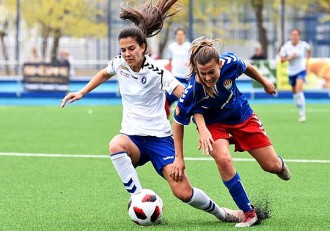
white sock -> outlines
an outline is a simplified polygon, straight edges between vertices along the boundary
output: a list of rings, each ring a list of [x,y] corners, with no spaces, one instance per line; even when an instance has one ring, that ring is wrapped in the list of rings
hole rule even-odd
[[[299,110],[299,113],[300,117],[306,117],[306,112],[305,105],[306,105],[305,101],[305,97],[303,92],[300,92],[296,94],[297,96],[297,106]]]
[[[305,97],[303,92],[298,92],[300,93],[293,94],[293,96],[294,100],[299,112],[299,116],[302,117],[306,117],[306,112],[305,105],[306,105],[305,101]]]
[[[133,165],[131,160],[128,156],[126,152],[122,152],[120,153],[112,154],[111,157],[112,162],[114,166],[128,193],[133,194],[136,192],[140,191],[142,188],[136,171]]]
[[[197,188],[193,188],[193,194],[191,199],[189,200],[191,201],[185,202],[195,208],[199,209],[214,215],[215,216],[220,220],[224,220],[225,218],[225,213],[224,209],[219,207],[215,202],[211,200],[207,194],[203,191]]]
[[[295,92],[293,95],[294,102],[298,108],[297,101],[297,94]]]

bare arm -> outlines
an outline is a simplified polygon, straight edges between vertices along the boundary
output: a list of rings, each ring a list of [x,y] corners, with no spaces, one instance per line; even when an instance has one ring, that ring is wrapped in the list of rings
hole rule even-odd
[[[281,57],[280,61],[281,59],[281,63],[282,62],[290,61],[297,57],[297,55],[295,54],[291,55],[293,56],[285,57]]]
[[[183,179],[184,172],[185,166],[184,162],[183,145],[184,129],[184,125],[178,124],[178,123],[174,121],[172,127],[174,140],[175,152],[175,159],[172,168],[171,177],[174,181],[178,182],[178,181]]]
[[[184,129],[184,125],[178,124],[178,123],[174,121],[173,124],[173,133],[175,149],[175,153],[176,157],[183,159],[183,145]]]
[[[209,155],[210,152],[214,150],[213,149],[212,145],[214,142],[214,141],[211,134],[206,126],[205,119],[204,121],[204,116],[201,114],[194,114],[194,118],[197,125],[199,136],[199,145],[198,149],[200,150],[202,147],[203,155]]]
[[[72,93],[70,93],[61,100],[62,103],[61,106],[63,108],[68,100],[69,100],[69,103],[73,103],[75,101],[80,99],[85,95],[113,76],[107,73],[106,68],[97,73],[89,82],[86,86],[83,87],[80,91]]]
[[[184,89],[184,86],[181,84],[180,84],[173,90],[172,94],[173,94],[178,98],[180,98]]]
[[[85,95],[96,88],[97,87],[112,77],[113,75],[108,74],[106,70],[106,68],[104,68],[104,69],[98,72],[91,80],[86,86],[79,91],[80,92],[84,95]]]
[[[280,56],[280,61],[283,62],[290,61],[296,58],[298,56],[296,55],[298,54],[294,53],[290,56]]]
[[[168,65],[171,67],[172,65],[172,58],[170,58],[169,61]]]
[[[307,50],[306,61],[306,70],[308,70],[308,64],[310,57],[311,59],[312,50],[310,49]]]
[[[307,61],[310,57],[311,58],[312,51],[313,50],[309,49],[307,51],[307,57],[306,55]]]
[[[248,76],[260,83],[264,88],[265,92],[269,94],[276,94],[276,89],[273,83],[268,80],[269,79],[264,78],[260,72],[252,65],[250,63],[246,63],[246,67],[247,67],[244,73]]]

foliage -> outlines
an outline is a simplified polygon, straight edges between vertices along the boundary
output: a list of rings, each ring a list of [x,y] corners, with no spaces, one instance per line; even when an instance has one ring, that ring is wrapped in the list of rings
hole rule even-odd
[[[106,24],[98,22],[98,17],[101,17],[104,11],[96,8],[97,4],[102,4],[105,0],[96,0],[92,5],[90,0],[30,0],[28,4],[21,3],[21,12],[23,20],[25,21],[28,28],[38,28],[43,38],[46,39],[51,36],[59,40],[62,35],[77,37],[100,37],[106,35]],[[16,9],[16,0],[7,0],[6,2],[8,10],[15,11]],[[56,53],[57,47],[54,48]]]

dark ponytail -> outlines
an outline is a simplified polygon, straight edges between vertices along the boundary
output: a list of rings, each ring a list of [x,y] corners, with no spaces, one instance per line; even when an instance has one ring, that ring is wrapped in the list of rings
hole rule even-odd
[[[149,0],[144,4],[137,7],[125,7],[121,6],[120,18],[126,20],[133,22],[135,26],[123,29],[119,34],[118,39],[119,40],[123,38],[131,37],[135,38],[140,47],[143,43],[147,46],[147,42],[146,38],[154,36],[160,32],[163,26],[165,19],[174,15],[180,11],[175,5],[176,5],[177,0],[158,0],[155,6],[152,1],[153,0]],[[146,48],[145,52],[147,52],[147,48]],[[170,12],[171,8],[173,10]]]

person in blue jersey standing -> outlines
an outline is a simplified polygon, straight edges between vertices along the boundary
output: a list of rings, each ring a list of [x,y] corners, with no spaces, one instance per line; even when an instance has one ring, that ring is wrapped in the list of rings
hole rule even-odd
[[[243,211],[235,211],[220,207],[201,189],[192,187],[186,174],[183,175],[180,182],[174,181],[170,176],[175,157],[174,144],[170,123],[166,116],[164,108],[165,100],[165,91],[180,97],[184,87],[167,71],[159,67],[155,61],[147,55],[147,37],[151,37],[160,32],[164,20],[174,14],[168,12],[178,0],[159,0],[156,4],[150,1],[136,8],[123,8],[119,18],[129,20],[135,23],[135,26],[122,29],[118,37],[118,41],[121,53],[110,61],[107,67],[97,73],[87,85],[78,92],[70,93],[62,100],[62,107],[64,107],[67,101],[71,103],[80,99],[85,95],[113,76],[117,77],[122,98],[123,114],[120,133],[110,141],[109,148],[112,162],[127,192],[133,195],[141,190],[142,186],[135,168],[151,162],[158,174],[167,181],[174,195],[179,199],[193,207],[214,215],[217,219],[228,222],[238,221],[242,220]]]
[[[289,169],[282,159],[277,155],[265,130],[261,122],[250,106],[246,98],[239,90],[236,85],[236,79],[244,73],[257,81],[263,86],[266,93],[271,94],[276,94],[275,85],[269,81],[260,74],[255,67],[250,64],[245,62],[232,53],[227,53],[220,56],[218,51],[215,46],[216,40],[211,40],[203,38],[194,42],[191,51],[190,64],[192,69],[192,73],[188,86],[184,91],[180,98],[176,108],[174,117],[173,130],[176,158],[173,166],[171,175],[174,180],[179,181],[184,172],[183,143],[184,126],[189,124],[193,115],[199,134],[199,142],[203,152],[211,155],[214,159],[217,165],[221,178],[238,207],[245,213],[245,219],[241,222],[236,224],[236,227],[249,227],[256,223],[258,219],[254,208],[251,204],[243,185],[239,175],[234,167],[229,148],[229,144],[235,144],[235,151],[248,151],[257,161],[264,171],[276,174],[284,180],[289,180],[291,175]]]
[[[303,86],[307,75],[306,68],[308,64],[308,61],[311,56],[311,49],[310,45],[306,42],[301,40],[301,32],[297,29],[291,29],[291,40],[286,42],[281,48],[279,54],[281,58],[281,62],[285,62],[288,61],[288,72],[289,82],[292,88],[293,96],[294,100],[299,111],[299,122],[306,122],[306,107],[305,98],[303,90]]]

